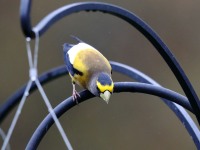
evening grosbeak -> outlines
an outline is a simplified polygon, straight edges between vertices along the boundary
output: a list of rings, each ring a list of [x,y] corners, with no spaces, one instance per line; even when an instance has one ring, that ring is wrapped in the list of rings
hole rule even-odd
[[[87,44],[76,37],[74,37],[77,41],[78,39],[78,44],[74,44],[76,45],[65,43],[63,46],[65,63],[70,76],[72,78],[73,92],[72,97],[73,95],[73,100],[77,100],[77,97],[81,97],[78,93],[75,88],[75,84],[77,84],[82,87],[88,90],[93,94],[96,96],[101,97],[107,104],[109,101],[110,97],[113,92],[114,86],[111,76],[112,72],[112,69],[110,64],[108,60],[97,50],[93,47]]]

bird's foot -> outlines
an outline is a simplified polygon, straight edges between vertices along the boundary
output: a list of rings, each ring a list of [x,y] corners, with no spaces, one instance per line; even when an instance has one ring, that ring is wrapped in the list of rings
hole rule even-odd
[[[79,96],[80,98],[80,95],[74,88],[72,96],[73,97],[73,101],[77,101],[76,102],[78,105],[78,101],[77,100]]]

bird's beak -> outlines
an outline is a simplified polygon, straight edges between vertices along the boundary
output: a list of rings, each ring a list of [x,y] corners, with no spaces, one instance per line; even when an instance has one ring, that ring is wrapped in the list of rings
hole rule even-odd
[[[105,92],[100,94],[100,97],[108,104],[111,94],[109,91],[105,91]]]

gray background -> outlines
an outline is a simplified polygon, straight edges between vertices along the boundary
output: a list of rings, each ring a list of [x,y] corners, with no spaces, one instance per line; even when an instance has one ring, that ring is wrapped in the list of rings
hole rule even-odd
[[[91,150],[108,150],[113,149],[117,150],[146,149],[159,150],[180,149],[184,150],[195,149],[194,144],[184,127],[179,121],[174,114],[159,98],[150,95],[122,93],[113,95],[108,105],[99,98],[94,98],[75,107],[62,116],[60,120],[67,134],[74,149]],[[52,26],[40,39],[39,64],[39,74],[52,68],[64,64],[62,52],[62,44],[65,42],[75,42],[70,37],[71,34],[75,35],[98,49],[110,60],[116,61],[130,65],[144,72],[164,86],[178,92],[184,94],[172,73],[155,49],[137,30],[127,23],[117,18],[110,15],[97,12],[93,13],[80,12],[64,18]],[[200,2],[196,0],[191,1],[181,0],[165,1],[151,0],[147,1],[143,0],[126,0],[122,1],[118,0],[105,0],[104,2],[112,3],[123,7],[135,13],[148,23],[160,36],[173,52],[199,95],[200,87],[199,77],[200,75],[199,63],[200,57],[199,45],[200,37],[200,21],[199,17],[200,11]],[[1,0],[0,3],[0,66],[1,70],[0,79],[0,105],[17,89],[26,83],[28,79],[28,64],[24,36],[21,31],[19,19],[19,1]],[[40,121],[45,117],[48,112],[40,95],[38,92],[34,92],[28,99],[26,103],[11,139],[11,144],[13,149],[23,149]],[[45,85],[44,88],[53,106],[55,106],[63,100],[71,95],[72,89],[70,78],[67,75]],[[38,1],[33,2],[31,17],[34,25],[50,12],[64,5],[75,1],[59,0],[55,1],[51,0]],[[53,126],[43,140],[38,149],[65,149],[65,146],[55,126]],[[113,72],[113,81],[131,81],[128,78]],[[6,131],[15,111],[15,108],[1,126]]]

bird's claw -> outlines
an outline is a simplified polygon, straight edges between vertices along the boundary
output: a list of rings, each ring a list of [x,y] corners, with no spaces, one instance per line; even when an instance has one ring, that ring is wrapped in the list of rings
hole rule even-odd
[[[78,96],[80,99],[80,94],[75,90],[73,90],[73,95],[72,93],[73,101],[77,101],[76,102],[78,105],[78,100],[77,102]]]

